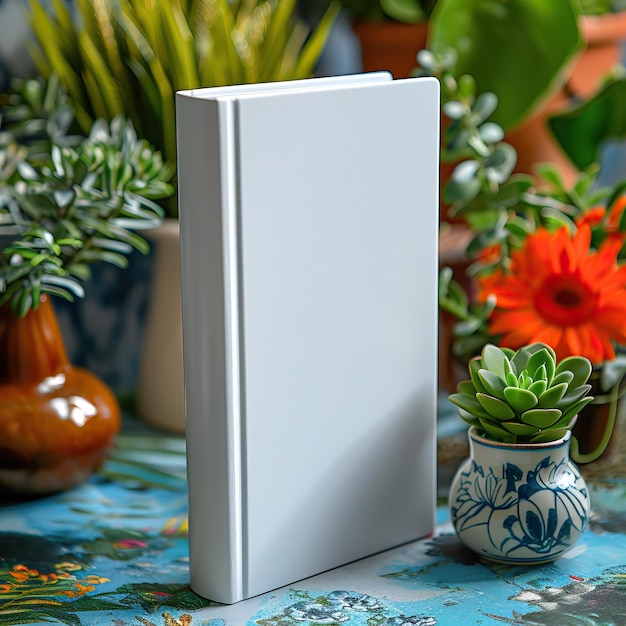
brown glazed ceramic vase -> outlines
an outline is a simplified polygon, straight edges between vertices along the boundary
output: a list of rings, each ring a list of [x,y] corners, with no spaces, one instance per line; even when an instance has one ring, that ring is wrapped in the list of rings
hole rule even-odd
[[[74,366],[69,362],[52,303],[44,295],[38,307],[21,319],[6,305],[0,308],[0,490],[28,495],[42,495],[60,491],[81,483],[97,469],[106,457],[120,426],[120,410],[116,399],[108,387],[98,378],[86,370]]]

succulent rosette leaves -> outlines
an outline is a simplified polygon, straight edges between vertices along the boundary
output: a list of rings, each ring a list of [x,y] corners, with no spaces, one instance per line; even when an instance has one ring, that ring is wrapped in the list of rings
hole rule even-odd
[[[516,351],[487,344],[480,355],[471,359],[468,366],[470,379],[459,383],[456,393],[450,395],[449,400],[458,407],[459,416],[469,424],[476,427],[485,437],[497,441],[509,443],[536,443],[554,441],[561,438],[572,428],[581,409],[594,399],[589,394],[591,386],[588,382],[593,367],[587,358],[579,356],[570,356],[558,362],[554,351],[550,346],[535,342]]]

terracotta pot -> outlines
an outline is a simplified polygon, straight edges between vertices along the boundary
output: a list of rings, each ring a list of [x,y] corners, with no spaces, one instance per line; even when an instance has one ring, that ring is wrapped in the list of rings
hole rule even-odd
[[[427,33],[427,23],[410,24],[388,21],[383,22],[353,22],[353,29],[360,42],[363,71],[368,72],[384,70],[390,71],[395,78],[407,78],[417,66],[416,57],[418,51],[425,48]]]
[[[578,171],[565,155],[551,133],[547,125],[548,118],[566,107],[570,98],[587,99],[595,93],[608,73],[622,58],[621,44],[626,38],[626,11],[600,16],[587,16],[581,19],[580,27],[587,46],[573,61],[566,83],[544,106],[518,128],[507,134],[506,140],[516,148],[518,155],[517,172],[532,173],[536,163],[554,162],[560,169],[567,184],[571,184],[575,181]]]
[[[147,236],[153,244],[154,254],[153,276],[141,357],[137,395],[137,408],[140,418],[159,429],[175,432],[185,432],[185,413],[182,338],[182,316],[179,243],[179,222],[174,219],[166,219],[160,227],[148,232]]]
[[[7,304],[0,308],[0,488],[24,494],[45,494],[67,489],[87,479],[105,459],[120,427],[120,410],[116,399],[108,387],[90,372],[74,366],[69,362],[52,303],[44,295],[37,309],[33,309],[23,318],[18,318]]]

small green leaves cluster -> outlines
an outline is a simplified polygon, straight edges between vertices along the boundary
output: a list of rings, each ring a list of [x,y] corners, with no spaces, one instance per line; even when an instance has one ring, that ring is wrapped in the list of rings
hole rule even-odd
[[[450,48],[439,52],[424,49],[418,53],[417,58],[422,75],[431,75],[439,78],[441,86],[442,110],[448,121],[444,128],[441,159],[445,162],[458,162],[444,191],[444,199],[449,202],[461,202],[465,204],[474,200],[481,194],[496,194],[501,186],[511,175],[517,160],[516,150],[503,140],[504,136],[503,128],[488,120],[497,108],[498,98],[493,92],[478,93],[474,78],[468,75],[456,76],[455,72],[458,56],[456,50]]]
[[[162,222],[163,210],[154,200],[167,197],[174,192],[169,181],[174,171],[145,140],[138,138],[131,123],[123,117],[116,117],[109,125],[101,120],[95,122],[88,136],[79,138],[77,143],[64,141],[66,134],[46,133],[45,128],[58,130],[58,124],[44,125],[36,143],[30,133],[22,134],[20,142],[14,132],[3,127],[0,136],[0,306],[8,302],[18,315],[23,316],[33,307],[37,308],[41,294],[51,294],[71,300],[84,295],[83,283],[90,278],[90,265],[97,262],[106,262],[126,268],[129,253],[136,250],[147,254],[150,245],[134,231],[156,227]],[[15,120],[16,107],[25,107],[24,102],[18,99],[2,109],[3,119]],[[28,89],[31,93],[43,84],[33,80]]]
[[[573,230],[574,220],[601,202],[613,203],[623,189],[598,188],[596,184],[599,169],[596,164],[582,172],[570,188],[566,184],[560,171],[553,164],[538,164],[535,173],[513,174],[517,159],[515,148],[503,140],[504,134],[501,127],[489,120],[498,107],[498,96],[489,92],[479,93],[473,76],[457,74],[458,53],[452,48],[439,51],[423,50],[418,53],[419,74],[437,77],[440,81],[444,132],[441,157],[442,162],[456,164],[444,190],[444,200],[450,204],[449,213],[452,217],[464,219],[476,234],[468,249],[470,256],[491,245],[501,245],[505,259],[509,250],[518,246],[528,234],[540,226],[554,228],[564,225]]]
[[[457,357],[477,354],[488,343],[493,340],[488,327],[488,322],[496,304],[496,298],[491,296],[483,302],[473,302],[462,285],[454,279],[453,270],[449,267],[443,267],[439,274],[438,296],[440,310],[452,316],[454,320],[453,331],[454,340],[451,347],[452,354]]]
[[[572,428],[581,409],[594,399],[589,394],[591,387],[588,381],[592,371],[591,363],[585,357],[573,356],[557,362],[554,350],[545,344],[537,343],[522,348],[516,351],[487,344],[480,355],[470,360],[469,365],[470,380],[459,383],[457,393],[449,395],[449,400],[458,407],[460,417],[486,437],[499,442],[512,443],[537,443],[555,441],[562,438]]]

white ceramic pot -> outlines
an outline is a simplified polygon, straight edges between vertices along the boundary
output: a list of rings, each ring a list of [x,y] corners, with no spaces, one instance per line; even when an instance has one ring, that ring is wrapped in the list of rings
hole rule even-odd
[[[179,243],[179,225],[176,219],[166,219],[160,227],[150,231],[147,236],[150,240],[154,251],[154,261],[151,288],[140,365],[137,392],[137,411],[142,419],[157,428],[173,432],[185,432],[183,360],[182,347],[182,316]]]
[[[459,468],[452,482],[449,497],[451,519],[459,539],[469,548],[481,556],[494,561],[517,564],[531,564],[552,561],[574,546],[588,525],[590,512],[590,500],[587,486],[577,467],[569,459],[571,432],[558,441],[539,444],[508,444],[494,442],[479,436],[474,427],[469,432],[470,456]]]

